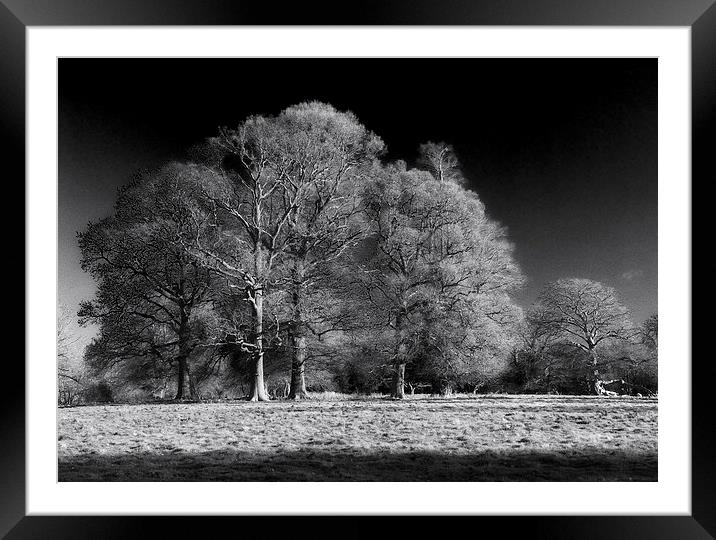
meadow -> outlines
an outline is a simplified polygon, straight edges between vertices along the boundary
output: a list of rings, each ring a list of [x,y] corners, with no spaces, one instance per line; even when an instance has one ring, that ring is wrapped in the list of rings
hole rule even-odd
[[[326,394],[308,400],[261,403],[242,401],[92,405],[58,409],[59,481],[576,481],[657,481],[657,399],[633,397],[489,395],[439,397],[416,395],[399,401],[380,396],[353,396]]]

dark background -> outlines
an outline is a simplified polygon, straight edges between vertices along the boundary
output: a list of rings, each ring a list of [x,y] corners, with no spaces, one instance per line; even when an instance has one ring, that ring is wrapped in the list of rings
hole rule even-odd
[[[75,233],[89,221],[110,214],[117,187],[129,180],[135,170],[155,167],[170,159],[185,159],[187,147],[216,132],[219,125],[234,126],[249,114],[276,114],[286,106],[307,100],[320,100],[354,112],[365,125],[381,136],[388,146],[388,159],[414,160],[420,142],[444,140],[454,145],[469,183],[485,203],[489,214],[506,226],[516,247],[516,257],[530,281],[516,299],[527,308],[545,282],[562,277],[587,277],[615,286],[639,323],[657,308],[657,59],[59,59],[59,300],[71,310],[93,293],[93,283],[79,268]]]

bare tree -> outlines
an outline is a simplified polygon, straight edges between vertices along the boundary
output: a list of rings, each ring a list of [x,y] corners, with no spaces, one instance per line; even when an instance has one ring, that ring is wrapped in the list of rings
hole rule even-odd
[[[61,364],[69,360],[72,353],[72,346],[77,342],[77,338],[71,334],[70,326],[71,324],[71,315],[64,305],[58,305],[57,312],[57,357]]]
[[[444,142],[428,142],[421,145],[419,149],[419,158],[418,163],[421,168],[427,171],[439,182],[451,181],[462,184],[464,180],[457,157],[452,146]]]
[[[558,340],[567,341],[587,353],[591,366],[591,378],[589,382],[595,394],[607,394],[600,376],[598,348],[605,340],[627,340],[635,336],[635,330],[631,322],[628,310],[621,304],[614,289],[595,281],[574,278],[572,279],[561,279],[547,285],[540,294],[536,303],[529,312],[529,320],[540,332],[549,334]]]
[[[193,167],[197,186],[203,200],[194,215],[197,234],[184,240],[185,247],[201,258],[204,264],[227,280],[228,286],[252,306],[253,330],[241,342],[251,350],[255,360],[255,370],[250,399],[264,401],[269,399],[264,384],[263,364],[264,350],[264,297],[270,288],[290,283],[293,312],[290,319],[294,353],[295,388],[303,395],[302,371],[305,360],[305,323],[302,311],[302,294],[312,279],[312,270],[321,262],[339,256],[357,235],[346,223],[354,204],[342,191],[345,181],[361,163],[382,148],[381,141],[364,129],[351,113],[339,113],[331,106],[319,103],[305,103],[288,108],[276,117],[254,116],[247,119],[236,129],[223,129],[204,146],[201,162]]]
[[[57,311],[57,360],[58,392],[58,403],[62,405],[74,405],[80,397],[85,384],[81,364],[81,359],[77,350],[79,343],[78,337],[71,332],[72,316],[64,305],[59,305]]]

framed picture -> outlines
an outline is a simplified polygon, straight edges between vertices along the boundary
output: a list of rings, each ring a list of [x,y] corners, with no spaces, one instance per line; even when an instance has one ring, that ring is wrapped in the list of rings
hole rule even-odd
[[[460,517],[469,527],[549,538],[716,537],[708,391],[714,367],[691,353],[691,178],[712,178],[716,49],[716,9],[710,0],[680,2],[678,8],[637,0],[626,2],[369,2],[352,11],[319,2],[286,6],[164,0],[140,7],[121,1],[39,3],[4,0],[0,6],[4,147],[14,177],[26,179],[26,365],[12,365],[3,416],[2,531],[9,538],[130,537],[156,527],[164,534],[192,536],[217,527],[304,528],[374,534],[378,515],[410,516],[399,524],[405,534],[420,532],[424,515]],[[90,378],[61,362],[79,349]],[[663,324],[657,365],[657,320]]]

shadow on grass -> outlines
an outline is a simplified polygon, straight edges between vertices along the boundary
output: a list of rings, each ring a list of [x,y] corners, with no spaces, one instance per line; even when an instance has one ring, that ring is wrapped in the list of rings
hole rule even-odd
[[[259,454],[236,451],[218,451],[199,453],[178,452],[163,454],[144,453],[79,455],[61,457],[59,463],[59,481],[401,481],[657,481],[657,453],[639,453],[624,451],[589,449],[579,451],[539,452],[514,449],[503,451],[486,451],[469,454],[450,454],[435,452],[413,452],[409,453],[387,452],[362,453],[314,451],[306,450],[268,452]]]

